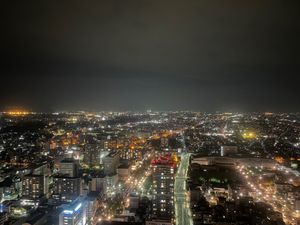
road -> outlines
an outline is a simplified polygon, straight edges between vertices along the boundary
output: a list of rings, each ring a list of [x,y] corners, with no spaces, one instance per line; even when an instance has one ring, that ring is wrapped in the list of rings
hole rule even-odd
[[[285,171],[287,173],[291,173],[295,175],[297,177],[299,177],[300,175],[299,171],[286,167],[287,166],[278,165],[278,169],[282,171]]]
[[[288,197],[284,198],[280,192],[279,193],[273,188],[267,188],[264,184],[264,173],[263,169],[252,168],[246,165],[242,165],[237,167],[238,170],[244,178],[248,185],[253,191],[250,195],[257,201],[262,201],[267,203],[271,205],[275,211],[282,213],[283,218],[284,222],[288,225],[293,225],[297,224],[297,218],[299,217],[299,213],[295,210],[292,200]],[[281,182],[292,184],[292,180],[297,179],[296,171],[289,170],[289,168],[278,166],[279,171],[285,175],[287,180]],[[257,168],[261,168],[258,165]]]
[[[179,167],[176,175],[174,188],[175,204],[175,220],[177,225],[191,225],[193,224],[189,202],[189,196],[187,195],[186,184],[187,173],[188,171],[190,154],[188,153],[182,153],[181,158],[180,166]]]

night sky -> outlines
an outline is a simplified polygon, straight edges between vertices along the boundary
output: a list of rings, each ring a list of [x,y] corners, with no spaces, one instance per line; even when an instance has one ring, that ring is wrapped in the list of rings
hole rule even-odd
[[[53,0],[31,1],[8,1],[1,1],[0,66],[1,79],[0,88],[0,108],[19,106],[36,110],[142,110],[151,109],[156,110],[241,111],[300,111],[300,1],[256,0],[247,1],[235,0],[148,0],[113,0],[75,1]]]

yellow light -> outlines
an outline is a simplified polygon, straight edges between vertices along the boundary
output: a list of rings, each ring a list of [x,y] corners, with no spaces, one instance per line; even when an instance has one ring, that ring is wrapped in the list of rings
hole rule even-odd
[[[243,136],[244,139],[251,139],[256,138],[256,134],[253,132],[244,132],[242,136]]]
[[[4,112],[8,115],[13,116],[24,116],[29,114],[29,112],[27,111],[19,111],[11,110],[13,111]]]

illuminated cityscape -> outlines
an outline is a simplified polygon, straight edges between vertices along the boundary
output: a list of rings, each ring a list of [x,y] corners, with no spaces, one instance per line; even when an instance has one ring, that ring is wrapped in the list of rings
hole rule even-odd
[[[149,225],[176,224],[300,224],[300,179],[299,175],[300,133],[300,114],[242,113],[215,113],[211,114],[195,112],[158,112],[148,111],[139,113],[129,112],[119,112],[29,113],[11,114],[6,112],[1,114],[1,139],[0,146],[1,168],[0,195],[2,224],[103,224],[145,224]]]
[[[1,1],[0,76],[0,225],[300,225],[300,0],[253,0],[249,1],[233,0],[73,0],[11,1]]]

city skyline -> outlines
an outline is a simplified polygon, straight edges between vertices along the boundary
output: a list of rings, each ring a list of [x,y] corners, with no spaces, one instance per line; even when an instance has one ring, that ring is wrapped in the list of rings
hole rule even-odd
[[[300,94],[300,1],[268,0],[239,1],[199,0],[121,0],[57,1],[53,0],[33,1],[1,1],[0,76],[0,225],[257,225],[300,225]]]
[[[207,114],[195,112],[100,112],[96,113],[82,112],[32,113],[24,111],[0,112],[0,224],[23,223],[53,225],[81,224],[86,225],[177,225],[230,224],[253,225],[300,225],[300,114],[286,113],[227,113]]]

